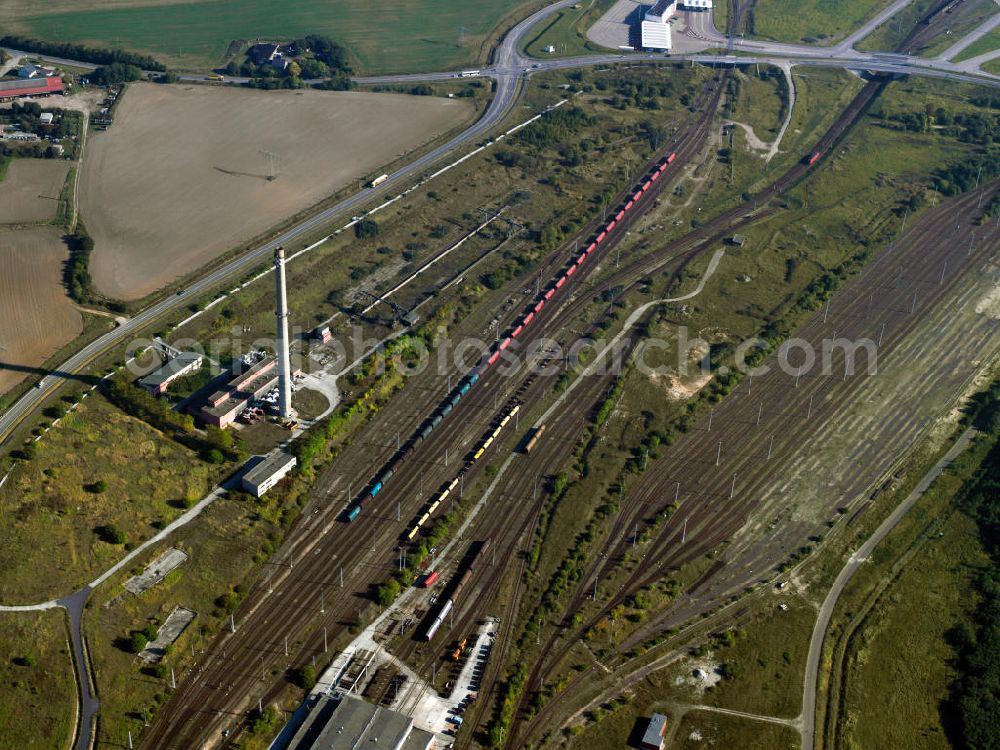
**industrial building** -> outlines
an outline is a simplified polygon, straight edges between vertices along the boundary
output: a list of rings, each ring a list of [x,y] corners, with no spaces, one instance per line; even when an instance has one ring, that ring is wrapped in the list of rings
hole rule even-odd
[[[324,695],[316,703],[288,745],[289,750],[353,750],[364,747],[376,747],[382,750],[432,750],[437,747],[435,734],[414,727],[412,718],[398,712],[370,704],[363,700],[348,695],[328,696]]]
[[[234,375],[222,389],[211,394],[200,407],[196,407],[194,411],[195,416],[206,424],[224,428],[231,426],[241,412],[248,407],[251,401],[259,399],[278,385],[279,379],[275,357],[264,357],[245,371]],[[297,370],[291,375],[296,376],[301,372]]]
[[[289,454],[279,450],[265,457],[259,456],[252,457],[246,465],[250,469],[242,476],[241,483],[243,488],[258,498],[262,496],[288,474],[297,465],[297,459]]]
[[[650,50],[660,50],[669,51],[672,45],[671,36],[670,19],[675,15],[677,6],[676,0],[659,0],[646,11],[640,24],[640,44],[643,49]]]
[[[149,373],[138,381],[139,385],[156,395],[160,395],[165,392],[170,384],[177,379],[192,373],[201,368],[203,363],[203,355],[193,352],[181,352],[176,356],[170,359],[160,367]]]
[[[52,76],[40,79],[34,78],[0,81],[0,102],[7,101],[22,97],[43,97],[51,95],[64,93],[64,86],[61,77]]]
[[[663,746],[667,723],[667,717],[661,714],[653,713],[645,732],[640,743],[640,747],[644,750],[662,750]]]
[[[711,10],[713,6],[713,0],[677,0],[677,7],[682,10],[701,11]]]
[[[274,261],[276,288],[276,302],[275,311],[277,326],[276,356],[265,356],[261,353],[252,353],[243,358],[242,363],[249,366],[248,370],[235,373],[226,386],[207,397],[204,402],[192,408],[192,413],[205,424],[223,428],[231,426],[239,415],[256,401],[277,388],[277,398],[274,404],[280,417],[287,420],[294,416],[291,401],[293,379],[301,376],[301,370],[292,370],[289,355],[288,313],[284,249],[278,246],[274,253]]]

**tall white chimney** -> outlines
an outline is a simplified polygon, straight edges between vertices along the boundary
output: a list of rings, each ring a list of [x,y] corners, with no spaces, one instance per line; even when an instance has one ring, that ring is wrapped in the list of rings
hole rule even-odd
[[[274,252],[274,262],[276,281],[277,352],[277,363],[279,378],[279,413],[282,418],[289,418],[293,416],[291,400],[291,378],[288,333],[288,315],[284,249],[279,246]]]

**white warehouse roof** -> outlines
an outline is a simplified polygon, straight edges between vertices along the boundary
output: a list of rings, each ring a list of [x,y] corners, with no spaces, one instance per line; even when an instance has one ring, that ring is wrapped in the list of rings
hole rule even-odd
[[[297,465],[297,458],[279,449],[263,457],[259,456],[251,457],[247,462],[248,469],[242,478],[242,488],[259,498],[275,485]]]
[[[669,50],[671,47],[671,41],[670,26],[666,24],[657,22],[643,20],[640,25],[641,37],[641,45],[643,49],[650,50]]]
[[[710,10],[713,6],[713,0],[678,0],[678,7],[690,10]]]

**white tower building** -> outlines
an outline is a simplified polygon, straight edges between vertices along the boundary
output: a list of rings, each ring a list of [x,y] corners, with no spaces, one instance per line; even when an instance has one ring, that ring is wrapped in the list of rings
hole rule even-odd
[[[291,373],[288,334],[288,315],[284,248],[279,246],[274,252],[274,262],[276,282],[277,351],[277,363],[279,378],[279,413],[282,418],[289,418],[293,416],[291,400]]]

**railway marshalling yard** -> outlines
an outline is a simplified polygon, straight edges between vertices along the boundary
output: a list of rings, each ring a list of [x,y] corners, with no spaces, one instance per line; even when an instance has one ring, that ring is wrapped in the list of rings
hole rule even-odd
[[[997,344],[998,186],[989,170],[961,190],[946,189],[940,169],[980,157],[975,135],[898,127],[915,106],[971,118],[989,109],[973,101],[987,89],[918,79],[858,78],[829,69],[809,68],[791,108],[778,70],[661,64],[533,75],[500,131],[545,111],[540,119],[498,141],[373,213],[377,235],[322,226],[296,240],[289,272],[292,326],[303,333],[326,323],[349,355],[302,335],[294,348],[311,388],[330,397],[324,416],[290,443],[302,465],[260,500],[233,490],[214,499],[210,486],[238,468],[235,457],[176,484],[131,475],[149,461],[163,477],[198,459],[188,435],[123,414],[106,385],[89,390],[118,352],[62,394],[74,413],[39,425],[37,447],[4,474],[0,497],[25,494],[3,538],[13,572],[19,544],[41,553],[43,525],[58,539],[60,568],[33,582],[21,569],[0,584],[22,603],[68,595],[135,548],[127,564],[94,582],[82,618],[100,713],[95,746],[266,746],[312,685],[350,682],[373,653],[374,682],[357,688],[439,733],[448,728],[446,697],[474,688],[455,746],[623,746],[652,709],[669,714],[671,747],[733,742],[745,747],[804,746],[802,696],[809,632],[834,570],[890,509],[886,500],[952,442],[965,400],[992,376]],[[242,222],[236,204],[255,198],[234,188],[232,208],[198,215],[174,237],[166,215],[159,232],[186,247],[174,278],[302,207],[318,203],[347,174],[327,175],[297,192],[292,170],[261,179],[245,143],[243,161],[216,179],[288,191],[290,202]],[[221,360],[244,353],[273,329],[272,277],[246,272],[237,291],[193,297],[154,326],[169,339],[213,343]],[[171,107],[163,98],[197,99],[184,116],[244,92],[142,84],[125,93],[116,125],[90,142],[84,170],[115,158],[116,128]],[[197,612],[157,670],[128,652],[132,634],[161,625],[177,606]],[[478,352],[454,362],[454,344],[465,338],[504,352],[421,441],[415,439],[480,359]],[[122,584],[170,546],[190,557],[139,596]],[[368,348],[381,340],[404,365],[429,347],[433,366],[406,375],[369,366]],[[432,122],[411,148],[448,129],[452,98],[417,96]],[[83,172],[81,211],[100,247],[120,230],[86,219],[101,172]],[[141,290],[106,259],[93,267],[108,285],[129,283],[139,297],[167,281],[139,271]],[[755,335],[771,342],[752,376],[735,370],[737,346]],[[265,449],[293,436],[273,423],[239,427],[245,441]],[[423,637],[475,553],[489,542],[433,639]],[[408,278],[390,299],[421,318],[407,331],[387,304],[361,309]],[[110,413],[117,445],[97,450],[91,420]],[[51,456],[65,446],[79,453],[84,471],[66,471]],[[114,248],[154,260],[162,239]],[[122,201],[145,202],[128,180],[107,180]],[[449,494],[412,541],[408,533],[447,486]],[[154,543],[148,540],[192,507],[201,513]],[[722,127],[737,117],[751,123],[756,139]],[[619,353],[620,368],[599,368],[605,345]],[[596,341],[577,362],[563,353],[589,337]],[[54,719],[53,743],[72,735],[65,716]],[[346,170],[376,173],[389,153]],[[786,339],[796,346],[783,366],[773,348]],[[760,142],[787,133],[769,161]],[[32,645],[55,675],[52,647]],[[679,371],[704,354],[711,371]],[[166,130],[156,143],[160,162],[170,157]],[[196,238],[225,219],[210,247]],[[181,177],[155,203],[184,194]],[[799,370],[806,349],[827,360]],[[441,578],[431,589],[415,585],[432,570]],[[373,484],[391,464],[394,473],[372,497]],[[4,729],[17,742],[24,715]],[[369,343],[352,350],[353,324]],[[239,119],[227,103],[216,121]],[[144,497],[129,508],[130,484]],[[100,472],[120,471],[100,489]],[[525,440],[545,424],[529,452]]]

